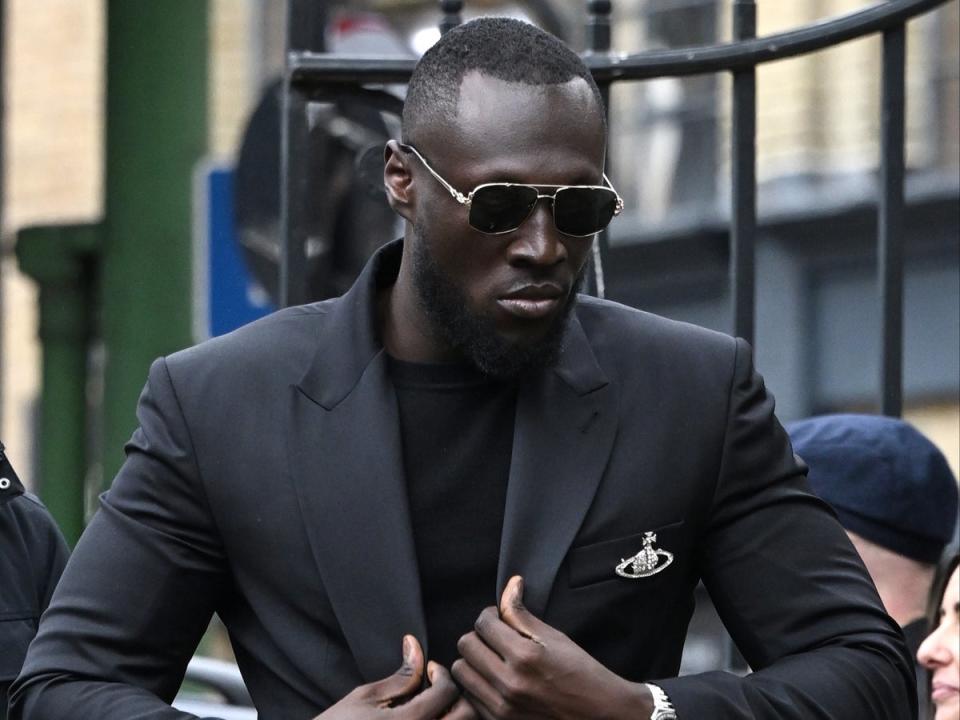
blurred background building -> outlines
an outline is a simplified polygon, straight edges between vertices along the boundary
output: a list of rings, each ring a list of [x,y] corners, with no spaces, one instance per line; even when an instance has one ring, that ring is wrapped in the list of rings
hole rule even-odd
[[[42,0],[2,0],[2,266],[0,270],[0,434],[22,477],[48,500],[47,477],[68,467],[87,494],[87,509],[122,461],[122,443],[135,426],[134,407],[150,359],[210,335],[208,309],[196,290],[208,260],[194,245],[214,209],[200,189],[216,169],[236,166],[255,107],[267,107],[284,59],[285,0]],[[785,420],[828,411],[878,409],[880,333],[875,250],[880,88],[880,40],[873,37],[758,68],[758,251],[756,360]],[[611,93],[611,175],[626,200],[627,212],[612,227],[606,296],[656,312],[730,332],[727,232],[729,217],[729,79],[722,74],[617,85]],[[960,6],[954,0],[908,24],[906,184],[904,415],[940,446],[957,474],[960,463]],[[432,0],[347,0],[326,2],[328,50],[418,55],[439,36],[437,3]],[[730,40],[730,3],[723,0],[614,0],[612,46],[617,53],[708,44]],[[584,50],[584,3],[565,0],[467,1],[464,15],[507,14],[532,20]],[[758,35],[772,34],[863,8],[861,0],[758,1]],[[352,170],[357,139],[328,123],[332,143],[342,142],[349,161],[318,173],[318,206]],[[270,223],[245,242],[244,258],[271,268]],[[51,458],[38,443],[42,427],[65,434],[75,451]],[[257,193],[238,196],[254,206],[277,191],[267,171]],[[250,129],[251,145],[271,150],[277,136]],[[375,245],[394,237],[397,228],[387,220]],[[41,355],[40,322],[47,330],[47,355]]]

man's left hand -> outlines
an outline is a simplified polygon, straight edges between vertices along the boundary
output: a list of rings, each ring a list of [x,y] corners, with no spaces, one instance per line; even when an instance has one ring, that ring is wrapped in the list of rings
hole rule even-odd
[[[653,708],[652,697],[644,685],[627,681],[604,667],[564,634],[533,616],[522,603],[523,579],[516,575],[508,583],[501,598],[499,613],[496,608],[487,607],[475,622],[475,630],[459,639],[458,647],[461,657],[452,665],[451,672],[480,716],[486,720],[580,720],[591,717],[600,720],[649,718]]]

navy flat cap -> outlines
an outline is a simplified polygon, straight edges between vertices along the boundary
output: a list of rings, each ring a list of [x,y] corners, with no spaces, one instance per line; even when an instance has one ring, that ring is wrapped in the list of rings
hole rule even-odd
[[[958,519],[958,485],[943,454],[922,434],[906,422],[892,418],[874,415],[837,414],[815,417],[788,424],[787,428],[795,451],[809,467],[808,480],[812,490],[832,506],[846,529],[896,553],[927,563],[935,563],[952,538]]]

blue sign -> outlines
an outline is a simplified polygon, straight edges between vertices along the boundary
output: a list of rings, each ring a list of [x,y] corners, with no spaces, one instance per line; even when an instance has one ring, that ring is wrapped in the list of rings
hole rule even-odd
[[[275,309],[264,289],[251,275],[246,265],[239,245],[234,212],[234,170],[203,163],[195,175],[194,225],[194,336],[197,341],[224,334],[270,313]]]

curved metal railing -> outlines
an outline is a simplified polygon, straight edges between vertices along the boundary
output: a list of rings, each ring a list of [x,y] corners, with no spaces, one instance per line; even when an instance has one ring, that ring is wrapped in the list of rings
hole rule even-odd
[[[615,82],[726,72],[733,76],[731,189],[730,276],[735,334],[753,342],[755,317],[756,153],[756,66],[822,50],[873,34],[883,34],[880,187],[878,210],[878,287],[882,312],[881,409],[884,414],[899,416],[902,412],[904,151],[906,22],[943,4],[948,0],[886,0],[851,13],[764,37],[755,37],[756,0],[733,0],[734,42],[625,55],[610,52],[611,0],[586,0],[589,51],[584,58],[604,92]],[[297,200],[305,190],[304,148],[308,135],[307,105],[314,99],[335,97],[338,92],[368,84],[406,83],[416,61],[383,57],[345,57],[321,52],[321,34],[303,31],[315,20],[316,4],[309,0],[290,0],[284,125],[282,134],[281,267],[280,273],[281,303],[287,305],[305,301],[303,203]],[[440,0],[441,32],[460,24],[463,1]],[[604,234],[596,248],[601,259],[608,251]]]
[[[738,70],[814,52],[898,26],[943,4],[948,0],[891,0],[877,3],[861,10],[806,25],[796,29],[761,37],[714,45],[649,51],[633,54],[596,54],[596,47],[584,58],[598,82],[674,77]],[[294,50],[289,54],[287,67],[291,84],[301,86],[335,82],[355,83],[403,83],[408,80],[416,61],[412,59],[374,56],[353,58],[304,50]],[[603,15],[592,14],[589,23]]]

